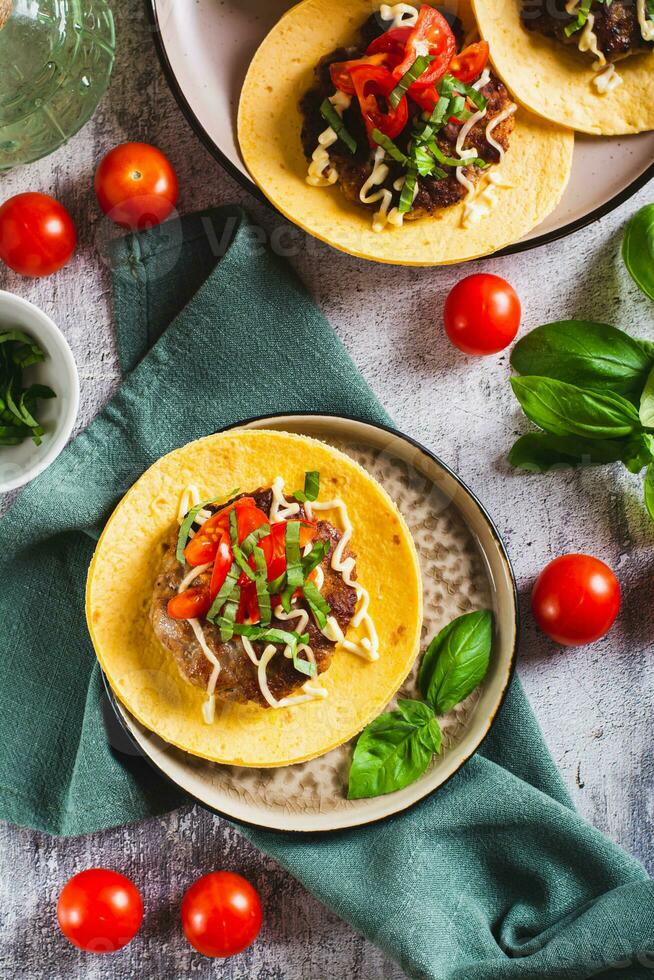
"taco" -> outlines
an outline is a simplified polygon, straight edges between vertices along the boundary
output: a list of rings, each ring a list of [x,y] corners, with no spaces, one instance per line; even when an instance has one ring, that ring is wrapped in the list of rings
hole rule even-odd
[[[571,135],[520,110],[490,66],[488,43],[474,39],[476,30],[469,3],[452,4],[458,13],[426,4],[383,5],[372,15],[369,0],[305,0],[288,11],[258,49],[244,82],[239,109],[238,130],[242,156],[254,180],[279,210],[310,233],[350,253],[381,261],[415,265],[448,264],[487,254],[522,237],[554,209],[567,185],[574,147]]]
[[[654,4],[649,0],[472,0],[481,35],[490,45],[492,62],[498,74],[520,104],[552,121],[582,132],[598,135],[620,135],[652,130],[654,125]]]
[[[380,712],[408,674],[419,648],[422,613],[422,590],[418,562],[411,535],[396,506],[368,473],[348,456],[316,440],[283,432],[242,430],[207,437],[163,457],[140,478],[118,506],[102,534],[90,568],[87,586],[87,620],[97,656],[117,697],[142,724],[176,746],[210,760],[246,766],[278,766],[313,758],[350,739]]]

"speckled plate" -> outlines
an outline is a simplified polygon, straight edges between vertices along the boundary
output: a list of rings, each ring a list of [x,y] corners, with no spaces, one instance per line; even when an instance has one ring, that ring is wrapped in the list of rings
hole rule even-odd
[[[293,4],[293,0],[195,0],[191,3],[178,0],[145,0],[163,69],[180,107],[202,141],[228,172],[253,194],[265,200],[251,179],[241,158],[236,137],[236,115],[243,80],[255,51],[270,29]],[[562,238],[598,219],[621,204],[654,177],[654,132],[619,138],[576,137],[572,176],[561,202],[549,216],[521,240],[497,254],[508,254],[523,251]]]
[[[354,419],[321,415],[284,415],[249,421],[236,428],[273,428],[317,437],[344,451],[364,466],[386,489],[399,506],[414,536],[420,559],[424,593],[423,650],[434,635],[454,617],[477,608],[493,608],[496,626],[491,667],[482,687],[441,719],[445,748],[422,778],[402,791],[370,800],[347,801],[347,775],[353,747],[352,741],[310,762],[274,769],[260,770],[218,765],[187,754],[166,743],[138,723],[107,689],[114,708],[133,745],[156,769],[209,809],[243,822],[274,829],[309,832],[336,830],[375,821],[407,808],[442,785],[472,756],[490,729],[505,696],[514,668],[518,634],[516,588],[507,552],[488,514],[471,492],[449,468],[425,448],[400,433]],[[398,696],[416,697],[418,661]]]

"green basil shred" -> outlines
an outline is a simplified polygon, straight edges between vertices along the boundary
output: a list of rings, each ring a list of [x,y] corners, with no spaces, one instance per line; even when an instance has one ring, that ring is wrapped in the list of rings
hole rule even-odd
[[[270,533],[270,525],[266,523],[253,530],[243,541],[240,546],[241,550],[245,556],[249,557],[258,543],[263,537],[267,537]]]
[[[300,535],[301,523],[298,521],[288,521],[286,525],[285,534],[286,564],[286,575],[288,588],[292,591],[301,586],[304,580],[304,576],[300,550]]]
[[[417,182],[417,170],[408,170],[405,177],[401,192],[398,206],[398,210],[402,213],[407,213],[412,209],[414,198],[414,194]]]
[[[255,577],[255,581],[261,625],[266,625],[270,624],[272,616],[270,593],[268,592],[267,573],[267,566],[265,556],[263,550],[258,546],[254,546],[253,553],[256,573]]]
[[[396,109],[409,88],[424,72],[434,59],[434,56],[428,55],[422,55],[417,57],[409,69],[404,74],[390,94],[389,98],[389,102],[392,107]]]
[[[228,571],[224,582],[207,614],[207,619],[212,622],[216,622],[223,605],[230,599],[237,586],[241,571],[238,565],[234,562]]]
[[[45,385],[35,384],[23,387],[23,370],[45,360],[45,353],[28,335],[19,330],[14,329],[0,332],[0,446],[18,445],[30,436],[37,446],[41,444],[44,430],[36,418],[37,401],[56,397],[55,392]]]
[[[323,117],[333,129],[337,136],[345,145],[352,154],[356,153],[357,147],[357,143],[345,126],[341,117],[327,97],[322,103],[320,107],[320,112]]]
[[[293,495],[295,499],[302,503],[313,502],[318,498],[320,486],[320,475],[318,471],[307,471],[305,474],[304,491],[296,491]]]
[[[192,507],[185,516],[180,527],[177,544],[176,557],[179,562],[185,564],[184,550],[188,541],[190,531],[197,515],[201,510],[210,505],[221,502],[225,502],[235,496],[239,492],[239,488],[235,488],[226,496],[224,495],[210,499]]]
[[[322,630],[327,624],[327,618],[331,612],[331,608],[318,589],[313,582],[307,581],[302,588],[303,595],[308,604],[318,626]]]

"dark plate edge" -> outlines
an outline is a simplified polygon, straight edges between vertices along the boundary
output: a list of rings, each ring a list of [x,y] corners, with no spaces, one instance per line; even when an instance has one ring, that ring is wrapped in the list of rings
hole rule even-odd
[[[258,200],[264,203],[272,210],[277,211],[256,184],[240,171],[209,136],[183,93],[167,55],[160,31],[157,4],[157,0],[145,0],[146,11],[151,25],[155,44],[160,63],[170,89],[187,121],[204,146],[234,180]],[[654,161],[639,177],[607,202],[565,226],[524,242],[517,242],[493,253],[470,261],[475,262],[529,251],[565,238],[606,216],[628,200],[654,177]],[[376,261],[370,258],[362,261]]]
[[[241,820],[219,810],[194,795],[187,793],[189,799],[218,816],[242,827],[250,826],[267,832],[314,838],[353,831],[358,828],[392,819],[411,809],[433,794],[439,791],[459,772],[484,744],[504,704],[516,670],[520,633],[519,595],[512,564],[500,533],[488,512],[476,495],[454,471],[436,455],[415,439],[401,431],[381,423],[373,423],[360,417],[317,411],[275,413],[247,418],[218,430],[224,432],[243,427],[255,422],[283,418],[304,417],[308,416],[340,419],[371,426],[394,436],[399,436],[449,474],[461,488],[476,504],[488,526],[507,568],[512,585],[515,616],[515,638],[507,680],[494,713],[490,716],[486,730],[476,747],[462,760],[458,768],[438,786],[423,795],[399,811],[346,828],[337,828],[333,830],[307,831],[296,829],[281,831],[263,824]],[[118,707],[117,699],[103,670],[102,675],[105,692],[119,724],[137,754],[146,761],[151,768],[178,790],[183,789],[153,761],[136,740],[126,724]]]

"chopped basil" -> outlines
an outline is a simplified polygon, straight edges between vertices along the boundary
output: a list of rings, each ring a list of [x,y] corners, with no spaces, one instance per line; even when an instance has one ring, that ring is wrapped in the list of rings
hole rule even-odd
[[[564,32],[568,38],[570,37],[575,33],[583,28],[588,21],[588,17],[593,0],[581,0],[581,3],[576,12],[576,19],[565,27]]]
[[[235,496],[239,492],[239,488],[235,488],[227,496],[223,495],[203,502],[191,508],[187,513],[180,527],[177,544],[176,557],[183,565],[185,561],[184,552],[192,526],[198,513],[209,505],[228,500]]]
[[[399,213],[408,213],[412,208],[414,199],[417,180],[417,174],[416,170],[410,169],[406,174],[399,201],[398,207]]]
[[[333,129],[337,136],[346,146],[353,155],[357,149],[357,143],[346,128],[341,117],[327,97],[322,103],[320,107],[320,112],[323,117]]]
[[[240,569],[251,581],[255,582],[255,573],[249,564],[248,560],[245,557],[241,549],[238,545],[233,545],[232,549],[234,560]]]
[[[266,523],[253,530],[243,541],[240,546],[241,550],[245,556],[249,557],[252,553],[254,548],[263,537],[267,537],[270,533],[270,525]]]
[[[234,629],[234,633],[245,637],[253,641],[261,640],[280,645],[289,646],[293,648],[300,644],[306,644],[309,640],[309,635],[281,629],[274,627],[269,627],[256,625],[240,624],[235,624]]]
[[[295,669],[299,672],[309,677],[314,677],[317,673],[317,669],[315,663],[302,659],[299,655],[299,653],[296,648],[293,655],[293,664]]]
[[[234,562],[228,572],[221,588],[207,614],[207,620],[215,622],[219,615],[221,609],[224,604],[231,596],[237,584],[240,573],[240,567]]]
[[[372,138],[379,146],[383,147],[390,158],[403,165],[408,166],[410,161],[406,154],[402,152],[396,144],[388,137],[377,129],[372,130]]]
[[[288,614],[291,610],[292,606],[292,599],[296,588],[290,587],[287,585],[282,592],[280,597],[283,610]]]
[[[471,85],[465,83],[451,75],[445,75],[439,85],[438,90],[441,95],[450,97],[455,96],[464,96],[468,99],[480,110],[486,109],[487,103],[487,99],[476,89]]]
[[[389,99],[390,104],[393,108],[397,107],[411,85],[422,75],[429,65],[434,60],[434,56],[428,55],[422,55],[417,57],[409,69],[404,74],[390,94]]]
[[[327,617],[331,612],[331,608],[318,589],[312,581],[306,581],[302,589],[302,591],[305,599],[310,608],[318,627],[322,630],[327,624]]]
[[[272,612],[270,596],[267,586],[267,566],[265,556],[263,550],[258,546],[254,546],[253,553],[256,572],[255,581],[261,625],[268,625],[271,621]]]
[[[31,338],[20,330],[8,330],[0,333],[0,445],[18,445],[30,436],[36,445],[40,445],[44,430],[35,416],[37,401],[57,397],[52,389],[36,383],[23,389],[22,380],[22,373],[25,368],[45,360],[45,354]]]
[[[413,160],[418,173],[422,176],[431,176],[440,179],[447,176],[445,171],[437,167],[433,156],[425,146],[418,145],[413,148],[412,154]]]
[[[311,573],[324,559],[328,555],[330,547],[330,543],[322,540],[316,540],[313,544],[312,549],[307,556],[302,558],[303,577],[303,581],[306,580]]]
[[[319,494],[320,480],[320,475],[318,471],[306,471],[305,476],[304,491],[298,491],[293,494],[296,500],[300,501],[301,503],[314,502],[317,498]],[[374,132],[379,132],[375,130],[372,134],[374,138]]]
[[[303,584],[304,578],[300,549],[300,537],[301,523],[298,521],[288,521],[286,525],[285,534],[286,562],[287,566],[286,570],[287,582],[288,587],[292,592]]]
[[[224,605],[223,611],[218,621],[218,625],[220,629],[221,641],[226,642],[230,640],[233,636],[236,616],[240,602],[240,588],[236,585]]]
[[[285,586],[286,578],[286,573],[282,572],[277,578],[269,582],[267,587],[270,595],[279,595]]]

